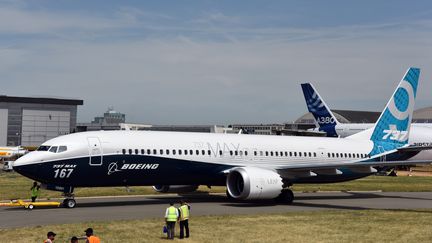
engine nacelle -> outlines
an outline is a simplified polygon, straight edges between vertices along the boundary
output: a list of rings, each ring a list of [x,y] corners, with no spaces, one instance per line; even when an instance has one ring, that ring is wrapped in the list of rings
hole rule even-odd
[[[232,169],[228,175],[226,183],[228,192],[231,197],[235,199],[251,200],[256,199],[272,199],[278,197],[281,193],[283,188],[283,184],[282,179],[279,174],[274,171],[260,168],[252,167],[239,167],[239,168]]]
[[[156,192],[165,193],[182,193],[193,192],[197,190],[198,189],[198,185],[154,185],[153,188]]]

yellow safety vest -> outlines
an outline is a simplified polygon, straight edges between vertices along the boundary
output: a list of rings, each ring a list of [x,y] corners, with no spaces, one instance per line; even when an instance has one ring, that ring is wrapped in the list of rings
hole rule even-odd
[[[38,191],[37,187],[33,187],[31,190],[31,196],[33,197],[37,197],[38,195],[39,189]]]
[[[173,206],[172,206],[168,208],[168,212],[167,219],[165,219],[169,222],[173,222],[177,221],[177,212],[176,214],[177,209]]]
[[[186,220],[189,218],[189,214],[190,214],[189,210],[188,205],[183,205],[179,208],[180,210],[180,219],[181,221]]]

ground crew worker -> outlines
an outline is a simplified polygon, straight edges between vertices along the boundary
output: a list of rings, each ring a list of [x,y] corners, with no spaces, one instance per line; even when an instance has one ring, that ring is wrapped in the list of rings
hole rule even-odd
[[[36,183],[38,182],[34,182],[32,187],[31,188],[31,198],[32,202],[35,202],[37,197],[38,197],[39,193],[40,186]]]
[[[179,219],[180,227],[180,239],[183,239],[184,237],[184,228],[186,231],[186,238],[189,238],[189,228],[188,221],[190,214],[190,205],[188,205],[185,201],[181,200],[181,205],[178,210],[179,210],[180,215]]]
[[[172,202],[171,204],[170,202],[170,208],[169,206],[166,210],[165,217],[167,228],[167,238],[170,239],[174,239],[175,225],[175,224],[178,219],[179,214],[177,208],[174,207]]]
[[[43,242],[46,243],[53,243],[53,242],[55,239],[56,234],[53,232],[51,231],[47,233],[47,239]]]
[[[93,235],[93,229],[91,228],[86,229],[85,231],[87,238],[86,243],[100,243],[100,239],[96,236]]]
[[[78,238],[75,236],[74,235],[71,239],[71,243],[78,243]]]

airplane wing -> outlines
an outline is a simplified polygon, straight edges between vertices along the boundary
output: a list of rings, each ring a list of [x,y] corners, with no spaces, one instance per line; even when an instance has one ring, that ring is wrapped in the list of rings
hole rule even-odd
[[[374,173],[378,171],[374,167],[406,165],[427,164],[432,164],[432,160],[413,160],[411,161],[370,161],[338,162],[315,163],[306,162],[294,163],[290,165],[279,166],[274,168],[282,177],[309,177],[319,175],[339,175],[344,173],[339,169],[343,168],[347,168],[354,172],[361,173]]]

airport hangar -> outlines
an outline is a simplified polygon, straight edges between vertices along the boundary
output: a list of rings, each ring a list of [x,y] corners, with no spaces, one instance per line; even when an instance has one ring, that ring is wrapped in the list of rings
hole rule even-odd
[[[74,99],[54,98],[24,97],[0,95],[0,146],[38,146],[47,140],[61,135],[68,134],[74,131],[76,127],[77,113],[77,105],[83,105],[83,100]]]

